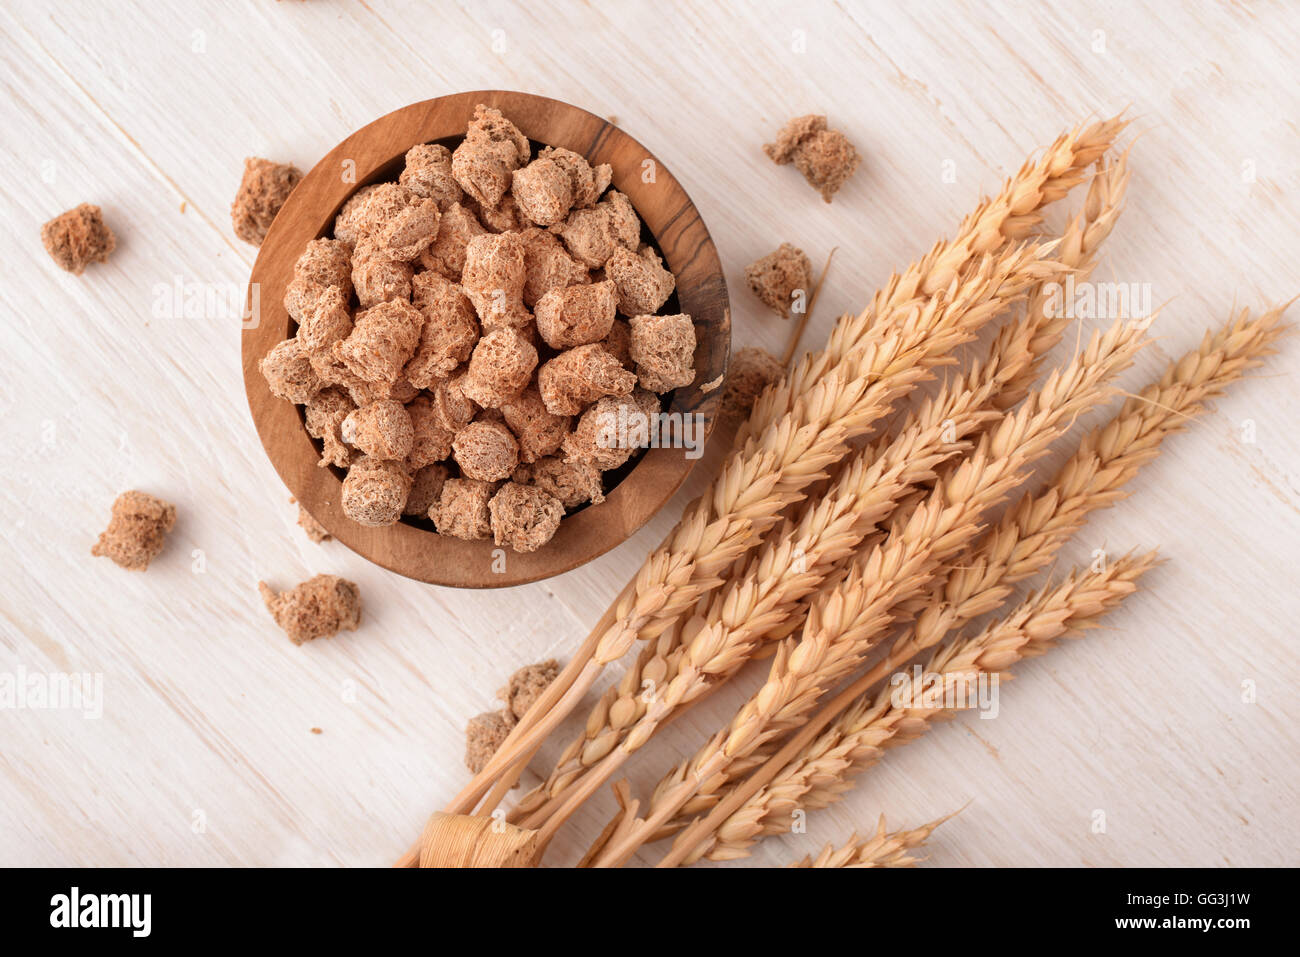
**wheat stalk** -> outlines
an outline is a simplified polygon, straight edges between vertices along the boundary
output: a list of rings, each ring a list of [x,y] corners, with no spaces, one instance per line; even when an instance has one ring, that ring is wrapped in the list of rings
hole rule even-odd
[[[799,625],[799,603],[848,558],[865,531],[881,519],[909,486],[934,478],[934,465],[966,447],[963,440],[991,419],[989,408],[1009,408],[1008,390],[1022,398],[1046,352],[1055,346],[1069,320],[1051,309],[1046,283],[1033,289],[1024,318],[999,330],[984,364],[977,363],[964,380],[928,401],[909,417],[894,437],[884,438],[851,458],[822,499],[811,501],[731,577],[731,585],[716,595],[702,620],[698,615],[686,625],[689,639],[702,628],[726,629],[726,642],[737,649],[727,667],[713,675],[714,684],[724,682],[751,654],[756,636],[783,637]],[[590,711],[583,733],[564,750],[546,780],[520,801],[510,817],[539,827],[559,796],[579,779],[583,770],[605,757],[646,710],[648,694],[674,677],[682,653],[680,625],[647,643],[620,682],[610,687]],[[1126,155],[1107,165],[1100,160],[1083,208],[1066,229],[1058,248],[1064,252],[1059,261],[1085,279],[1095,267],[1097,250],[1117,220],[1129,176]],[[892,454],[894,471],[882,470],[880,463]]]
[[[838,848],[828,843],[815,859],[809,856],[788,866],[792,868],[897,868],[914,866],[919,860],[908,853],[921,847],[930,836],[948,817],[939,819],[914,829],[887,832],[883,813],[878,820],[876,831],[870,837],[863,839],[855,832],[845,844]]]
[[[717,776],[725,776],[728,765],[801,722],[823,688],[853,669],[890,621],[892,606],[915,595],[932,578],[940,562],[963,546],[976,533],[979,516],[1023,479],[1022,466],[1044,451],[1060,430],[1059,422],[1105,394],[1104,380],[1129,364],[1141,343],[1139,327],[1121,322],[1103,335],[1094,335],[1083,353],[1057,373],[1015,413],[1007,413],[947,482],[940,484],[904,528],[859,558],[844,583],[811,609],[801,640],[781,644],[768,679],[731,723],[674,774],[678,783],[658,791],[645,821],[628,821],[596,861],[597,867],[621,864],[697,792]],[[678,699],[689,696],[707,672],[707,661],[681,671],[608,761],[615,765],[648,739],[653,727]]]
[[[741,858],[760,835],[784,832],[795,808],[817,809],[829,805],[852,786],[850,777],[878,761],[884,749],[915,739],[933,720],[957,714],[953,708],[910,706],[909,702],[924,701],[926,688],[946,686],[956,679],[1003,671],[1022,658],[1043,654],[1060,637],[1083,632],[1135,590],[1137,580],[1156,563],[1155,552],[1140,556],[1125,556],[1099,571],[1075,572],[1060,584],[1040,590],[1004,618],[968,638],[957,639],[937,651],[922,673],[900,671],[880,692],[852,695],[853,688],[841,693],[821,712],[834,720],[812,721],[767,766],[780,768],[733,808],[726,808],[725,816],[716,813],[684,834],[671,863],[689,863],[706,854],[715,861]]]

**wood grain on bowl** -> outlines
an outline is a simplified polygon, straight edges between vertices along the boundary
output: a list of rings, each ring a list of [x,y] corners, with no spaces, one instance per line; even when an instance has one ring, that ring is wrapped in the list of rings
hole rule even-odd
[[[295,263],[309,240],[330,234],[336,212],[354,191],[373,182],[396,179],[408,148],[420,143],[442,141],[451,147],[461,138],[479,103],[497,107],[534,143],[565,147],[613,168],[613,187],[628,196],[675,276],[679,310],[693,317],[697,338],[694,383],[672,393],[665,411],[701,414],[711,433],[721,389],[703,390],[702,385],[720,382],[726,370],[730,344],[730,317],[726,286],[717,252],[701,217],[684,190],[663,164],[637,141],[601,117],[560,101],[518,92],[480,90],[419,102],[384,116],[343,140],[306,175],[278,214],[262,246],[252,272],[248,301],[260,303],[260,315],[248,323],[241,341],[246,390],[255,425],[271,461],[294,496],[338,540],[380,566],[421,581],[459,587],[501,587],[534,581],[573,569],[618,545],[648,521],[680,487],[694,463],[682,449],[648,449],[600,505],[589,506],[565,518],[552,541],[535,553],[499,552],[492,541],[463,541],[405,522],[379,528],[360,526],[341,512],[341,479],[330,469],[317,467],[318,452],[304,428],[298,407],[271,394],[257,365],[266,352],[293,332],[282,300]]]

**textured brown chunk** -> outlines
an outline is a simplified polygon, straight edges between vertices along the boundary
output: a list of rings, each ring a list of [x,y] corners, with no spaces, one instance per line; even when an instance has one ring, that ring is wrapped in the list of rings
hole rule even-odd
[[[406,262],[414,259],[431,245],[438,232],[441,215],[436,201],[432,199],[417,199],[384,223],[377,234],[376,251],[387,259]]]
[[[498,408],[515,398],[528,385],[539,358],[536,348],[517,330],[508,326],[491,330],[477,343],[470,359],[467,373],[461,385],[463,393],[479,405],[488,408]]]
[[[659,411],[659,403],[656,397],[643,390],[638,390],[628,396],[608,396],[600,399],[582,414],[573,432],[564,439],[563,448],[566,461],[593,466],[603,472],[620,467],[639,449],[649,443],[652,423],[648,417]]]
[[[784,367],[776,357],[761,348],[747,347],[738,351],[730,361],[721,402],[721,414],[723,418],[737,422],[748,416],[759,396],[768,385],[781,379],[785,373]]]
[[[173,505],[144,492],[129,490],[119,495],[112,505],[109,525],[92,548],[91,554],[98,557],[108,557],[121,567],[130,570],[145,570],[164,547],[166,534],[173,529],[176,519],[176,510]]]
[[[550,226],[560,222],[566,217],[574,201],[573,183],[567,170],[550,158],[541,157],[513,172],[512,193],[520,210],[527,219],[538,226]]]
[[[445,459],[451,454],[452,431],[443,426],[433,398],[424,393],[411,401],[405,408],[412,424],[413,440],[406,462],[409,470],[416,470]]]
[[[782,243],[776,250],[746,267],[745,276],[750,288],[761,302],[784,318],[789,319],[795,294],[802,293],[805,309],[807,300],[811,293],[813,280],[811,263],[803,251],[788,243]]]
[[[567,252],[561,242],[551,233],[536,227],[530,227],[519,234],[524,247],[525,282],[523,292],[523,301],[527,307],[532,308],[550,290],[590,281],[587,269]]]
[[[479,408],[477,404],[466,395],[463,389],[467,371],[437,382],[432,390],[434,408],[438,423],[443,428],[453,433],[463,428],[472,421]]]
[[[474,237],[487,232],[472,212],[460,203],[454,203],[444,211],[437,235],[432,244],[418,257],[420,265],[424,268],[436,271],[454,282],[460,282],[463,274],[468,243]]]
[[[613,281],[608,280],[601,282],[570,286],[560,289],[553,289],[539,300],[536,307],[536,318],[538,333],[551,348],[561,349],[598,342],[608,335],[615,318],[617,295]]]
[[[367,309],[385,302],[410,299],[412,295],[412,282],[414,271],[411,263],[388,258],[368,242],[358,246],[353,255],[352,281],[361,308]]]
[[[517,552],[533,552],[548,542],[554,535],[564,515],[564,508],[558,500],[536,487],[506,482],[489,502],[490,521],[495,544],[507,546]]]
[[[340,427],[343,440],[367,455],[380,459],[403,460],[410,454],[414,438],[414,431],[411,418],[406,409],[401,403],[390,399],[377,401],[355,410],[346,417]]]
[[[578,208],[594,206],[600,196],[609,185],[612,177],[612,168],[607,164],[601,164],[593,168],[586,158],[577,153],[564,148],[547,146],[538,152],[539,159],[547,159],[561,167],[568,175],[573,192],[573,206]]]
[[[367,382],[395,382],[414,353],[419,343],[424,316],[421,312],[405,300],[394,300],[357,312],[352,333],[348,338],[332,345],[332,355],[354,375]]]
[[[511,184],[511,172],[528,161],[530,147],[526,137],[496,109],[479,105],[467,130],[465,139],[452,154],[451,167],[453,175],[464,192],[483,206],[495,207]]]
[[[305,351],[312,353],[327,353],[334,343],[347,338],[352,332],[353,322],[347,296],[340,286],[328,286],[315,301],[314,309],[301,319],[296,337]]]
[[[324,385],[311,364],[309,356],[295,336],[282,341],[272,348],[262,360],[259,367],[272,393],[296,404],[307,403]]]
[[[488,420],[480,420],[472,423],[456,433],[452,443],[453,456],[463,475],[468,478],[488,482],[500,481],[508,477],[519,462],[519,446],[514,436],[504,424]]]
[[[352,450],[342,441],[341,430],[342,422],[356,406],[344,389],[334,386],[322,390],[307,403],[304,412],[305,425],[309,435],[323,442],[322,456],[318,464],[323,467],[328,466],[347,467],[353,458]]]
[[[611,326],[609,334],[601,341],[600,345],[618,360],[620,364],[626,368],[631,369],[633,365],[630,352],[631,332],[630,327],[626,321],[616,318]]]
[[[525,278],[523,242],[516,233],[475,235],[468,243],[462,281],[462,285],[485,329],[502,326],[523,326],[532,318],[522,301]]]
[[[430,514],[439,533],[467,540],[487,539],[491,533],[490,516],[488,504],[497,487],[493,483],[468,479],[446,479],[438,505]]]
[[[473,305],[460,288],[435,271],[425,271],[415,275],[413,301],[424,317],[420,342],[415,354],[405,368],[405,376],[415,387],[423,389],[432,387],[436,381],[449,375],[470,356],[480,332]]]
[[[619,245],[633,251],[638,248],[640,233],[640,222],[629,200],[622,193],[613,190],[593,208],[575,208],[563,223],[551,228],[563,239],[570,253],[589,269],[602,268]]]
[[[598,504],[604,500],[600,470],[592,464],[581,462],[568,462],[561,457],[552,455],[539,459],[530,465],[521,466],[512,476],[515,481],[536,487],[556,498],[568,510],[587,502]]]
[[[406,515],[429,516],[430,511],[439,501],[443,487],[450,475],[450,471],[446,465],[437,463],[424,466],[415,472],[411,488],[402,512]]]
[[[640,384],[651,392],[661,393],[689,385],[694,379],[693,357],[696,344],[694,326],[689,316],[681,314],[665,316],[636,316],[629,320],[631,332],[630,352]]]
[[[477,206],[478,218],[486,230],[491,233],[516,232],[525,228],[528,224],[512,195],[507,193],[495,207]]]
[[[268,610],[277,624],[296,646],[317,638],[332,636],[342,630],[355,631],[360,624],[361,606],[359,590],[355,584],[338,576],[323,574],[314,577],[289,590],[277,593],[264,582],[258,582],[259,591]]]
[[[244,173],[231,210],[234,232],[240,239],[258,246],[262,243],[275,217],[293,189],[302,178],[302,173],[291,164],[278,164],[266,159],[252,157],[245,159]]]
[[[103,221],[100,207],[84,203],[51,219],[42,226],[41,235],[45,249],[59,267],[76,275],[82,274],[86,266],[92,262],[105,263],[116,246],[115,236]]]
[[[535,387],[530,387],[500,408],[504,419],[518,441],[520,462],[531,463],[558,450],[572,423],[570,416],[555,416],[547,410],[539,392]]]
[[[359,524],[376,527],[391,525],[400,519],[412,482],[411,476],[401,462],[362,457],[351,466],[343,483],[341,501],[344,513]]]
[[[813,188],[820,192],[825,202],[830,203],[833,196],[853,174],[860,164],[860,157],[853,145],[843,133],[828,128],[825,115],[807,115],[791,119],[778,134],[776,141],[763,147],[768,156],[780,166],[792,162]]]
[[[336,239],[316,239],[311,241],[295,263],[294,277],[322,287],[340,287],[346,299],[352,293],[351,274],[351,247],[346,243]]]
[[[453,204],[461,201],[464,194],[451,173],[451,153],[446,147],[436,144],[420,144],[410,149],[406,154],[404,167],[398,182],[417,196],[435,200],[440,211],[444,212]]]
[[[669,298],[675,287],[675,280],[671,272],[665,269],[659,256],[649,246],[643,246],[638,254],[624,247],[618,246],[605,265],[606,277],[616,285],[618,311],[627,316],[655,313]]]
[[[545,661],[523,667],[516,671],[508,680],[508,684],[498,692],[498,697],[506,704],[506,709],[518,720],[523,718],[527,711],[559,674],[559,665],[556,660],[550,659]]]
[[[567,350],[545,363],[538,371],[538,387],[548,411],[556,415],[577,415],[588,405],[605,395],[625,395],[631,392],[637,381],[636,375],[624,369],[615,357],[595,343]]]

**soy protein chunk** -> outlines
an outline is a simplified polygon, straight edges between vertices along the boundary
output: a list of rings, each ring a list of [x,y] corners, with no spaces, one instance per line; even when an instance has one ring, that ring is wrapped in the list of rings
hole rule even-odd
[[[261,245],[274,219],[291,192],[302,179],[302,173],[290,164],[281,164],[262,158],[251,157],[245,159],[244,173],[230,212],[235,234],[241,239],[257,246]]]
[[[144,571],[163,549],[166,536],[176,524],[176,510],[174,505],[152,495],[135,490],[129,490],[119,495],[112,505],[109,525],[92,548],[90,553],[97,557],[108,557],[123,569]]]
[[[59,267],[75,275],[81,275],[87,265],[93,262],[104,263],[115,249],[116,237],[104,222],[100,207],[84,203],[51,219],[42,226],[41,234],[44,247]]]
[[[332,636],[343,630],[354,631],[360,624],[361,604],[359,590],[353,582],[334,575],[321,574],[278,594],[264,582],[258,582],[258,588],[266,607],[277,624],[296,646],[318,638]]]

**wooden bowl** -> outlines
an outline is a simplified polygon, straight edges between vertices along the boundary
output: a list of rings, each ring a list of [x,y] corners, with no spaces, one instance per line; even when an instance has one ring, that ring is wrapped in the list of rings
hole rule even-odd
[[[373,182],[395,180],[410,146],[438,141],[454,149],[479,103],[498,107],[534,144],[562,146],[613,168],[613,186],[628,196],[676,280],[676,307],[671,299],[664,310],[690,314],[697,333],[694,384],[671,393],[666,411],[703,414],[707,436],[712,429],[730,346],[730,318],[726,286],[719,258],[703,221],[678,181],[646,148],[608,121],[572,105],[535,95],[504,91],[478,91],[436,98],[396,110],[354,133],[327,154],[302,180],[274,220],[250,276],[249,304],[257,304],[242,335],[242,359],[248,400],[258,433],[271,461],[294,496],[335,538],[366,558],[407,577],[442,585],[483,588],[523,584],[571,570],[621,543],[654,515],[681,485],[694,463],[682,449],[647,449],[601,503],[566,516],[552,541],[534,553],[517,553],[485,541],[465,541],[437,534],[425,518],[379,528],[362,526],[348,519],[341,510],[341,472],[318,466],[319,448],[305,431],[300,408],[271,394],[257,366],[265,353],[296,330],[281,302],[295,263],[309,240],[329,235],[337,212],[354,191]]]

